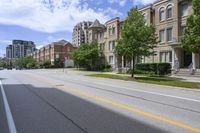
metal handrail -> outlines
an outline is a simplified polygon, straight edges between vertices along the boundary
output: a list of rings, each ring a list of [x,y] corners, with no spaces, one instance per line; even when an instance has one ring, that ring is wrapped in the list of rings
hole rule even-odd
[[[188,67],[188,69],[193,69],[193,63],[191,63]]]
[[[174,68],[175,72],[178,72],[180,69],[179,61],[177,59],[175,62]]]
[[[191,74],[194,74],[195,73],[195,69],[193,69],[193,61],[188,67],[189,70]]]

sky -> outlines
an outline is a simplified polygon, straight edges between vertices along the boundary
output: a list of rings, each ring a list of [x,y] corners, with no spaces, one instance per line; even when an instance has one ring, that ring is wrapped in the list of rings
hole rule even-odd
[[[93,21],[97,18],[102,24],[109,20],[116,17],[120,17],[122,19],[126,18],[128,11],[134,6],[140,7],[147,4],[151,3],[156,0],[0,0],[0,57],[3,57],[5,53],[5,49],[8,44],[11,44],[12,39],[27,40],[34,41],[38,49],[39,48],[52,42],[64,39],[71,42],[72,34],[73,27],[78,23],[82,21]]]

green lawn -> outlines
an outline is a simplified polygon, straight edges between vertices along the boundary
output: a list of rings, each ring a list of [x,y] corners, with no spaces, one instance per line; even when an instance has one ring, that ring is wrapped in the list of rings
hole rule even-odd
[[[182,87],[196,89],[200,89],[200,83],[194,82],[187,82],[176,80],[171,80],[155,77],[135,77],[135,79],[134,79],[129,76],[116,75],[108,74],[91,74],[93,75],[89,75],[87,76],[94,77],[104,78],[115,79],[121,80],[132,81],[144,83],[156,84],[161,85],[173,86],[178,87]]]

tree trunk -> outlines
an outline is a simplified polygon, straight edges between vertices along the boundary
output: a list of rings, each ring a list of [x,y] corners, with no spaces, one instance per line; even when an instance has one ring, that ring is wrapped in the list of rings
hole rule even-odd
[[[135,57],[133,55],[132,59],[132,63],[133,62],[131,66],[132,66],[132,73],[131,77],[134,78],[135,65]]]

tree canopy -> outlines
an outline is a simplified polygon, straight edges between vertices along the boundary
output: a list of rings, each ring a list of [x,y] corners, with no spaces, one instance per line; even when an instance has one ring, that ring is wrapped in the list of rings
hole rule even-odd
[[[187,19],[186,28],[185,26],[183,37],[181,41],[181,47],[185,49],[186,51],[190,52],[199,53],[200,51],[200,4],[199,0],[193,0],[193,4],[192,2],[193,8],[193,14]]]
[[[128,58],[133,60],[132,73],[132,78],[134,73],[135,59],[136,57],[147,56],[154,54],[153,48],[155,48],[157,44],[157,38],[155,32],[156,30],[154,26],[152,25],[147,25],[145,21],[144,17],[141,12],[139,12],[137,8],[133,8],[128,12],[128,16],[127,18],[124,22],[122,26],[121,33],[121,37],[118,41],[118,44],[115,51],[118,56],[124,56]]]
[[[16,65],[21,68],[35,68],[36,66],[36,60],[32,58],[34,57],[29,56],[25,56],[27,57],[22,57],[16,60]]]
[[[45,68],[51,68],[51,61],[50,60],[46,60],[42,62],[42,66]]]
[[[76,49],[72,52],[72,57],[75,63],[78,67],[84,67],[88,69],[92,69],[98,65],[99,61],[99,51],[98,44],[94,42],[93,43],[83,44],[78,48]]]

